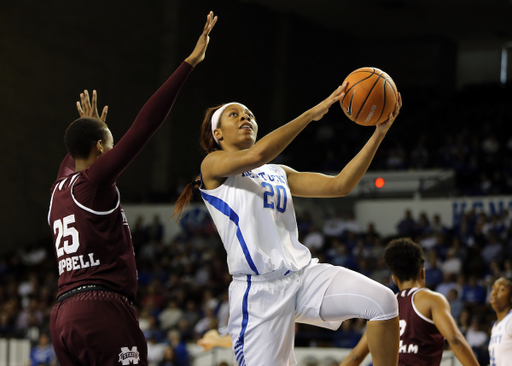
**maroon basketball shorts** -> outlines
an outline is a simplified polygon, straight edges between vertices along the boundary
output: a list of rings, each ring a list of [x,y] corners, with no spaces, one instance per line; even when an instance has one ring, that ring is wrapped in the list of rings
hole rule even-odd
[[[135,310],[127,298],[117,293],[106,291],[87,291],[78,293],[57,303],[51,311],[50,324],[53,345],[59,362],[61,366],[80,365],[94,366],[125,365],[140,365],[147,366],[147,344],[143,333],[140,329]]]

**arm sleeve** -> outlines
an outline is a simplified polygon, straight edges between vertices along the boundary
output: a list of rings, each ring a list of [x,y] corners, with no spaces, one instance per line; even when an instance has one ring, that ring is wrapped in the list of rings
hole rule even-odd
[[[101,186],[106,186],[114,184],[117,178],[131,162],[140,152],[153,135],[163,123],[170,111],[182,86],[193,69],[193,67],[184,61],[179,67],[145,104],[137,116],[133,124],[127,132],[111,150],[98,158],[86,172],[90,180],[95,184]]]
[[[67,154],[63,160],[61,164],[58,172],[57,179],[67,176],[74,173],[75,171],[75,163],[73,158],[72,158],[70,154]]]

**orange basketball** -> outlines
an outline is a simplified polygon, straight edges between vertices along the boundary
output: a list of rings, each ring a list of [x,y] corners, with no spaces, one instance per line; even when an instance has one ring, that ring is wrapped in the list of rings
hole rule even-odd
[[[373,67],[366,67],[355,70],[344,80],[348,82],[345,95],[340,101],[342,109],[349,119],[358,124],[366,126],[377,125],[385,121],[389,118],[389,114],[393,112],[395,108],[398,96],[396,85],[389,75],[381,70]]]

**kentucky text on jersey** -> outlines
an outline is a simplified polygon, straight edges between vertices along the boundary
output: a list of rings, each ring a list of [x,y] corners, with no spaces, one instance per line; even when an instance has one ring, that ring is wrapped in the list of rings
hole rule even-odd
[[[501,343],[502,335],[497,335],[492,337],[491,337],[489,345],[498,344],[500,344]]]
[[[242,177],[258,178],[262,178],[265,181],[274,181],[286,184],[286,180],[284,176],[276,174],[274,175],[263,172],[258,173],[254,173],[251,171],[247,171],[249,172],[242,173]]]

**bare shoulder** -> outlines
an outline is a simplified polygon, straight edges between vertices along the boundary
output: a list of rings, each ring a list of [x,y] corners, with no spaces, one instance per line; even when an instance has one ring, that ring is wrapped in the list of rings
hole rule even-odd
[[[420,301],[428,304],[431,308],[435,306],[436,307],[446,305],[448,305],[448,302],[445,296],[439,292],[433,291],[429,289],[426,289],[421,291],[416,294],[416,299]]]
[[[215,165],[218,160],[226,152],[220,150],[209,153],[204,159],[201,164],[201,168],[200,169],[203,183],[205,188],[209,190],[214,189],[221,185],[225,179],[218,179],[214,173],[215,169]]]

